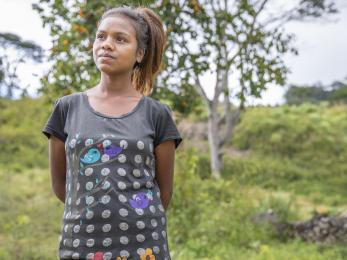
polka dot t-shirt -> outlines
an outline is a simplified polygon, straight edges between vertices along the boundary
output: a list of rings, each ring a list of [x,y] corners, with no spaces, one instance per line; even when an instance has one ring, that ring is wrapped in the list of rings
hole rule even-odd
[[[160,198],[160,190],[155,178],[156,173],[155,164],[154,148],[165,140],[174,139],[176,149],[182,140],[171,114],[170,107],[150,97],[143,96],[133,110],[120,116],[108,116],[100,113],[92,108],[85,92],[77,92],[60,98],[56,100],[53,110],[41,132],[49,138],[52,134],[65,143],[66,161],[66,191],[65,202],[59,246],[59,259],[103,259],[122,260],[126,259],[153,260],[171,260],[170,256],[167,237],[167,221],[165,211]]]

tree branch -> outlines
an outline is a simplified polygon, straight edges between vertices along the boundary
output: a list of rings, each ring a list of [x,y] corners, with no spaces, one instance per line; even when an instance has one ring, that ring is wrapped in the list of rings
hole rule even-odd
[[[257,19],[258,16],[265,7],[266,3],[267,5],[268,0],[264,0],[260,5],[260,6],[258,10],[255,14],[253,18],[252,24],[250,25],[250,29],[248,33],[247,34],[247,39],[244,41],[248,41],[249,35],[251,35],[253,33],[254,29]],[[235,54],[229,59],[227,59],[227,66],[229,67],[239,55],[242,49],[242,47],[239,47],[239,48]],[[238,42],[239,45],[242,45],[240,44],[242,43]]]
[[[211,102],[208,98],[202,86],[198,75],[195,75],[195,84],[194,86],[199,94],[203,97],[203,99],[207,105],[210,105],[210,101]]]
[[[224,135],[220,138],[219,144],[219,148],[220,147],[224,146],[226,142],[232,138],[232,133],[237,121],[239,118],[241,110],[238,107],[235,112],[231,112],[230,103],[230,101],[226,101],[230,104],[226,105],[228,106],[227,111],[228,111],[226,115],[226,126]]]

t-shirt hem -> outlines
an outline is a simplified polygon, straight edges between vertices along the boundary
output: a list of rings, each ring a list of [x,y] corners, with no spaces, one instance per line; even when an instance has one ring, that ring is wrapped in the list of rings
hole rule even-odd
[[[49,139],[51,135],[53,135],[59,139],[63,142],[65,143],[66,137],[62,135],[54,129],[52,127],[46,126],[42,131],[43,135],[44,133],[48,139]]]
[[[175,149],[177,149],[177,148],[182,141],[183,140],[182,137],[178,136],[169,136],[167,137],[166,137],[162,139],[156,144],[155,143],[154,148],[165,141],[170,140],[174,140],[175,142]]]

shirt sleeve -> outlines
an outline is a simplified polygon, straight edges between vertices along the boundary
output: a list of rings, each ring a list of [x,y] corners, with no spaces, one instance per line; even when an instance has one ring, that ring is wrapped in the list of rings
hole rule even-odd
[[[159,115],[157,119],[156,126],[156,133],[154,141],[154,147],[167,140],[173,139],[175,142],[175,150],[182,141],[182,138],[180,134],[172,117],[172,112],[170,108],[167,105],[163,104],[163,109]]]
[[[47,120],[42,130],[42,133],[47,136],[48,139],[53,135],[63,141],[64,143],[67,138],[67,135],[64,130],[66,118],[66,111],[64,111],[63,102],[61,98],[58,98],[55,102],[53,109],[53,110]]]

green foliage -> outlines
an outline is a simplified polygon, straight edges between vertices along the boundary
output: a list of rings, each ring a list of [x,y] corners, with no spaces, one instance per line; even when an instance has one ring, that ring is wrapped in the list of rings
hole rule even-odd
[[[275,109],[262,107],[262,108],[250,109],[242,118],[240,124],[236,127],[232,144],[241,149],[250,149],[260,151],[267,154],[275,154],[294,159],[300,159],[301,162],[314,162],[320,164],[331,165],[334,163],[344,162],[347,154],[347,138],[346,134],[347,126],[347,110],[345,106],[337,106],[329,108],[325,103],[318,106],[310,104],[304,104],[300,106],[289,106],[285,105]]]
[[[236,180],[223,180],[202,179],[199,175],[199,157],[197,149],[189,149],[177,153],[175,172],[174,194],[169,208],[166,212],[168,221],[168,234],[170,251],[173,259],[183,260],[190,259],[218,259],[223,260],[227,256],[233,259],[289,259],[344,259],[346,252],[345,247],[323,247],[316,245],[307,244],[298,240],[289,240],[285,242],[280,242],[273,229],[266,225],[256,225],[251,222],[251,216],[270,208],[279,213],[283,220],[298,219],[298,210],[292,202],[292,198],[274,194],[266,195],[263,191],[241,185]],[[48,170],[31,169],[21,173],[17,173],[10,170],[0,170],[0,176],[1,180],[0,185],[0,259],[56,259],[58,242],[60,231],[60,218],[64,207],[51,192]],[[239,171],[239,175],[247,173]]]
[[[285,33],[282,28],[269,29],[257,18],[263,10],[256,4],[245,1],[236,1],[231,4],[232,8],[224,8],[215,1],[206,2],[196,1],[186,1],[179,5],[165,0],[157,11],[163,19],[168,28],[169,33],[168,62],[164,79],[176,77],[181,79],[173,85],[179,89],[181,84],[197,85],[195,79],[207,72],[213,72],[221,75],[221,72],[238,71],[240,75],[239,79],[240,92],[236,94],[243,104],[247,95],[259,97],[261,92],[272,82],[283,85],[287,73],[287,69],[282,60],[282,55],[288,52],[297,53],[292,46],[292,36]],[[188,40],[194,42],[194,48],[189,48]],[[172,12],[176,13],[175,19],[172,19]],[[216,65],[211,67],[211,63]]]
[[[57,199],[53,197],[50,187],[49,173],[47,169],[30,169],[25,170],[25,174],[12,171],[8,169],[2,169],[0,172],[0,189],[1,193],[0,200],[0,259],[26,259],[30,260],[47,259],[56,259],[57,252],[56,250],[60,232],[60,220],[63,210],[63,206]]]
[[[286,103],[292,105],[294,104],[297,105],[301,104],[305,102],[318,103],[324,100],[327,100],[329,95],[328,96],[328,91],[326,91],[321,87],[317,86],[316,88],[315,86],[309,87],[305,87],[291,86],[287,91],[285,94]]]
[[[15,34],[11,33],[0,33],[0,44],[2,48],[7,48],[11,47],[16,48],[17,52],[21,51],[24,52],[27,57],[33,59],[33,60],[38,62],[42,62],[43,55],[43,51],[42,47],[31,41],[26,41],[22,39],[21,38],[21,37]]]
[[[340,103],[347,103],[347,83],[345,82],[336,81],[331,84],[327,86],[318,85],[316,86],[297,86],[293,85],[286,91],[285,95],[286,103],[290,105],[299,105],[305,102],[316,103],[316,104],[323,101],[328,101],[333,104]]]
[[[237,179],[242,185],[254,185],[273,190],[283,190],[310,198],[314,203],[324,203],[336,206],[344,204],[347,193],[345,187],[347,183],[345,176],[347,169],[346,161],[347,151],[347,138],[346,134],[347,126],[347,107],[342,105],[330,107],[325,104],[315,105],[306,103],[300,106],[283,106],[275,108],[259,108],[249,109],[243,116],[240,123],[235,130],[232,143],[237,148],[251,151],[252,155],[241,159],[232,159],[226,158],[224,172],[225,178]]]
[[[347,184],[345,174],[347,167],[346,162],[333,163],[329,165],[325,163],[315,162],[303,162],[299,160],[287,159],[274,154],[269,155],[265,155],[261,152],[253,152],[251,156],[239,159],[226,158],[223,173],[224,178],[236,181],[241,185],[247,185],[261,187],[268,190],[277,191],[284,191],[303,196],[309,199],[314,203],[325,204],[338,207],[345,205],[345,196],[347,196],[347,192],[345,188]]]
[[[339,81],[332,84],[333,90],[331,90],[328,101],[329,100],[332,103],[347,103],[347,83],[345,82],[339,82]]]
[[[46,27],[50,30],[51,35],[54,39],[52,48],[50,51],[50,59],[53,64],[52,69],[41,80],[42,86],[39,91],[53,99],[59,96],[66,95],[78,91],[82,91],[95,86],[98,82],[100,73],[97,69],[93,61],[92,48],[97,27],[97,23],[101,17],[103,12],[110,8],[120,6],[129,6],[133,7],[142,6],[149,7],[153,0],[141,1],[137,0],[129,1],[114,0],[92,1],[79,1],[75,0],[71,1],[65,0],[60,1],[46,0],[41,0],[33,4],[33,9],[37,11]],[[173,86],[168,86],[165,81],[159,83],[155,80],[151,97],[162,100],[167,100],[172,109],[186,115],[193,112],[195,107],[201,103],[201,100],[190,84],[179,84],[178,88]],[[168,60],[165,55],[162,66],[164,68],[168,66]],[[161,10],[162,6],[156,7],[151,7],[155,11]],[[163,16],[164,22],[168,17]],[[172,12],[170,11],[170,20],[172,16]],[[195,111],[199,114],[199,109]]]
[[[13,93],[16,89],[21,91],[21,96],[27,96],[27,89],[23,88],[18,77],[17,68],[18,70],[19,65],[30,59],[36,62],[41,62],[44,54],[43,49],[35,43],[31,41],[26,41],[22,39],[18,35],[11,33],[0,33],[0,80],[1,88],[6,90],[6,94],[2,94],[5,92],[3,90],[0,92],[0,96],[8,98],[13,98]],[[12,51],[15,51],[17,57],[13,58],[12,56]]]
[[[48,162],[47,156],[48,154],[46,138],[41,132],[45,122],[47,119],[53,106],[48,105],[43,99],[36,99],[24,98],[20,100],[14,100],[0,99],[0,142],[1,146],[0,157],[0,165],[6,165],[7,168],[11,168],[20,171],[28,168],[39,167],[46,167]]]
[[[269,83],[284,84],[288,70],[284,63],[282,58],[284,54],[289,52],[297,54],[297,50],[292,46],[293,35],[285,33],[283,26],[269,26],[259,19],[268,7],[266,1],[261,5],[247,1],[236,1],[230,5],[234,8],[223,8],[214,1],[202,2],[197,0],[178,3],[174,1],[135,1],[106,0],[100,1],[67,1],[41,0],[32,5],[41,17],[44,26],[48,27],[53,38],[53,46],[50,52],[50,58],[53,63],[52,70],[41,79],[42,87],[39,91],[53,98],[59,96],[86,89],[96,85],[99,80],[99,73],[94,64],[92,56],[92,49],[97,23],[104,11],[112,7],[126,5],[135,7],[141,5],[151,8],[160,16],[165,26],[168,37],[160,77],[160,83],[155,83],[153,97],[160,99],[172,100],[173,109],[177,110],[186,115],[197,111],[193,108],[202,104],[202,95],[196,91],[197,78],[208,72],[238,71],[240,75],[239,84],[241,91],[236,94],[243,104],[248,95],[259,97],[261,92],[265,89]],[[277,21],[285,21],[296,18],[309,17],[319,17],[326,13],[330,13],[334,6],[329,4],[327,0],[314,1],[310,0],[300,2],[297,7],[290,11],[282,13],[290,17],[283,17],[279,14]],[[196,47],[190,48],[188,41],[194,42]],[[217,66],[211,68],[211,63]]]
[[[329,212],[336,213],[346,208],[347,189],[345,153],[346,123],[346,106],[334,106],[305,104],[297,107],[251,108],[244,113],[240,124],[235,131],[233,145],[252,150],[249,154],[240,158],[224,157],[224,168],[221,180],[210,179],[209,156],[194,148],[182,148],[176,152],[176,157],[173,198],[167,211],[169,247],[173,259],[183,260],[208,259],[257,259],[261,260],[276,259],[322,259],[326,260],[345,259],[347,255],[346,246],[325,246],[311,244],[281,236],[269,225],[256,225],[250,220],[253,216],[270,208],[284,221],[304,220],[311,217],[314,210],[319,206],[328,208]],[[56,259],[63,206],[51,191],[50,177],[47,165],[47,141],[40,131],[51,108],[41,99],[34,100],[25,99],[18,101],[0,100],[0,141],[2,145],[0,171],[0,259]],[[277,132],[281,132],[280,138],[272,136]],[[21,115],[20,122],[17,115]]]

